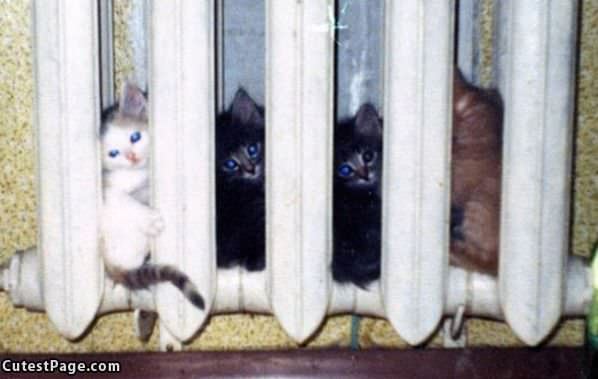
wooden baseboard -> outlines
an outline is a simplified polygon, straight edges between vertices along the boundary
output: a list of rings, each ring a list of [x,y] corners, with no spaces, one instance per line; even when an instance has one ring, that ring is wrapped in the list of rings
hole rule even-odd
[[[396,350],[328,350],[304,349],[285,351],[203,352],[161,353],[132,353],[44,355],[0,355],[0,362],[5,360],[38,362],[48,359],[57,359],[63,362],[120,362],[121,370],[120,374],[84,374],[89,378],[95,377],[142,378],[146,379],[226,377],[259,378],[269,377],[288,378],[481,378],[588,378],[589,356],[583,348],[524,348],[520,349],[502,348],[484,348],[480,349],[428,349]],[[16,376],[0,369],[0,377],[36,378],[43,377],[39,373]],[[54,373],[51,378],[62,378],[62,375]]]

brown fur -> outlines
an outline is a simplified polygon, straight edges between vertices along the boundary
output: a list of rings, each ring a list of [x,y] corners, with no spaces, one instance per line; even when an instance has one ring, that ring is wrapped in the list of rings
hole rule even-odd
[[[453,123],[452,162],[452,193],[451,206],[463,211],[462,223],[458,227],[463,239],[451,238],[450,264],[470,270],[496,275],[498,270],[499,220],[500,210],[501,164],[501,143],[503,110],[500,98],[494,91],[486,91],[473,87],[466,83],[459,72],[455,70],[453,102],[454,104]]]

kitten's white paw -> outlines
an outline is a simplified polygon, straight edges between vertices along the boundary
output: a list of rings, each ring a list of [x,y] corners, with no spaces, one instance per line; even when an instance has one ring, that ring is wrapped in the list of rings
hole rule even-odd
[[[159,211],[155,210],[150,210],[148,218],[148,223],[145,232],[148,236],[152,237],[156,237],[163,231],[165,226],[164,221]]]

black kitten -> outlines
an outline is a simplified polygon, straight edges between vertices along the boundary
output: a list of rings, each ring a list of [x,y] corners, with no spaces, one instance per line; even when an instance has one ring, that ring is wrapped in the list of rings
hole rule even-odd
[[[332,268],[333,279],[339,283],[351,282],[360,287],[364,288],[372,281],[380,278],[381,222],[381,201],[380,192],[382,168],[382,123],[374,107],[368,103],[360,107],[355,117],[342,121],[335,126],[335,138],[334,211],[333,215],[334,245]]]
[[[264,184],[265,157],[263,108],[259,107],[241,87],[237,92],[229,110],[219,115],[217,119],[216,135],[217,173],[217,266],[223,268],[230,268],[238,265],[250,271],[264,270],[265,264],[265,217]]]

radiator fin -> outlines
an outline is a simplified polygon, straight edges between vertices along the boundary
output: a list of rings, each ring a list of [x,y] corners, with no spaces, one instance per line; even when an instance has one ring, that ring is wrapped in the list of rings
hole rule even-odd
[[[215,269],[214,116],[215,105],[214,66],[214,2],[189,0],[156,0],[151,3],[150,61],[149,66],[150,123],[153,135],[153,185],[154,205],[163,215],[166,227],[155,243],[154,257],[156,262],[174,265],[187,273],[205,299],[206,309],[201,311],[184,298],[179,291],[169,284],[159,285],[156,292],[156,302],[161,321],[174,336],[181,340],[187,340],[196,333],[210,311],[216,285]]]
[[[575,1],[556,1],[540,2],[507,0],[499,3],[500,16],[497,61],[498,82],[505,103],[500,254],[499,291],[505,317],[517,335],[528,344],[536,345],[548,335],[561,317],[569,239],[570,177],[572,150],[572,127],[577,6]]]
[[[98,154],[99,108],[99,52],[97,3],[92,0],[72,1],[62,0],[34,1],[34,40],[37,112],[35,122],[38,151],[39,251],[42,259],[42,277],[45,308],[50,319],[62,335],[72,339],[80,336],[96,316],[102,293],[102,276],[100,256],[98,249],[100,185],[100,162]]]
[[[448,255],[449,159],[450,150],[453,24],[453,1],[439,0],[425,1],[386,1],[385,42],[384,149],[382,259],[382,286],[383,300],[387,316],[400,335],[411,344],[419,344],[431,335],[442,317]]]
[[[270,0],[266,3],[267,13],[266,106],[267,142],[267,261],[270,277],[272,310],[287,333],[297,341],[303,341],[316,331],[326,314],[330,285],[329,272],[332,235],[331,230],[332,189],[331,183],[332,147],[333,46],[332,29],[328,18],[329,12],[334,10],[334,1],[320,1]]]

